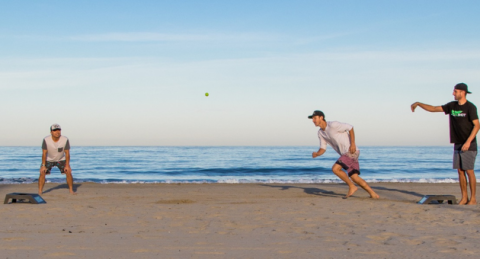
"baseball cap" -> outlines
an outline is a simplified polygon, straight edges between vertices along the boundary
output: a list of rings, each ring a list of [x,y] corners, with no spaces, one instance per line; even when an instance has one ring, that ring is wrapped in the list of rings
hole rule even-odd
[[[53,124],[52,126],[51,124],[50,131],[52,131],[58,129],[62,130],[61,129],[61,126],[58,124]]]
[[[455,89],[459,90],[463,90],[464,91],[468,94],[470,94],[472,93],[468,91],[468,86],[464,83],[457,83],[459,84],[455,85]]]
[[[323,116],[325,120],[325,116],[323,112],[319,110],[315,110],[312,115],[308,116],[309,119],[311,119],[315,116]]]

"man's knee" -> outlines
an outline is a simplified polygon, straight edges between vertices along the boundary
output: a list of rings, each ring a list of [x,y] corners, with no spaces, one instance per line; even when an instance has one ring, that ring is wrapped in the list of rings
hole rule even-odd
[[[342,171],[342,166],[336,163],[332,166],[332,169],[330,169],[334,172],[337,172]]]
[[[353,173],[349,174],[349,177],[352,179],[361,179],[358,173]]]
[[[355,173],[350,175],[349,176],[351,180],[358,184],[360,184],[364,182],[364,180],[358,175],[360,174]]]
[[[472,176],[470,175],[475,175],[474,170],[466,170],[464,171],[468,174],[466,175]]]

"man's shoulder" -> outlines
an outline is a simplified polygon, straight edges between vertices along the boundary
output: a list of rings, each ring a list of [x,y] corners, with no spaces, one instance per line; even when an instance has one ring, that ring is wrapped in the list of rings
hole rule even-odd
[[[335,126],[336,125],[343,124],[341,122],[337,121],[327,121],[327,125],[331,126]]]
[[[346,125],[351,125],[351,124],[343,122],[335,121],[327,121],[327,125],[332,127],[333,128],[340,127]]]
[[[62,145],[70,145],[68,137],[62,135],[60,138],[60,140],[59,140]]]
[[[467,100],[467,104],[470,106],[473,106],[476,110],[476,105],[471,102]]]
[[[451,110],[456,109],[457,109],[459,105],[458,102],[459,101],[453,101],[449,102],[441,106],[444,113],[447,114],[451,112]]]
[[[47,143],[47,144],[52,143],[54,142],[51,135],[46,136],[43,140]],[[68,137],[62,135],[61,137],[60,135],[59,141],[64,142],[65,142],[69,141]]]
[[[441,106],[449,106],[458,105],[458,101],[453,101],[449,102],[444,105]]]

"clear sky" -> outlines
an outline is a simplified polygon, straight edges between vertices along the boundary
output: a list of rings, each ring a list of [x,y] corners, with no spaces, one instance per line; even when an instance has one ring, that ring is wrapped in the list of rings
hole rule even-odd
[[[448,117],[440,113],[431,114],[422,110],[412,113],[409,105],[417,100],[434,105],[441,105],[453,100],[452,91],[455,83],[466,82],[473,93],[468,99],[480,106],[480,1],[472,1],[222,1],[45,1],[1,1],[0,8],[0,146],[39,145],[53,123],[59,123],[72,145],[318,145],[317,130],[307,116],[317,109],[324,110],[327,119],[354,124],[358,145],[448,145]]]

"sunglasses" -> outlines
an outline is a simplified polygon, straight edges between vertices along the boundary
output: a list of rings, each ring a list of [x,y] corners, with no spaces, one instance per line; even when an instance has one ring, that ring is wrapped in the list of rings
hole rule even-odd
[[[61,129],[53,129],[55,130],[51,130],[54,131],[61,131]]]

